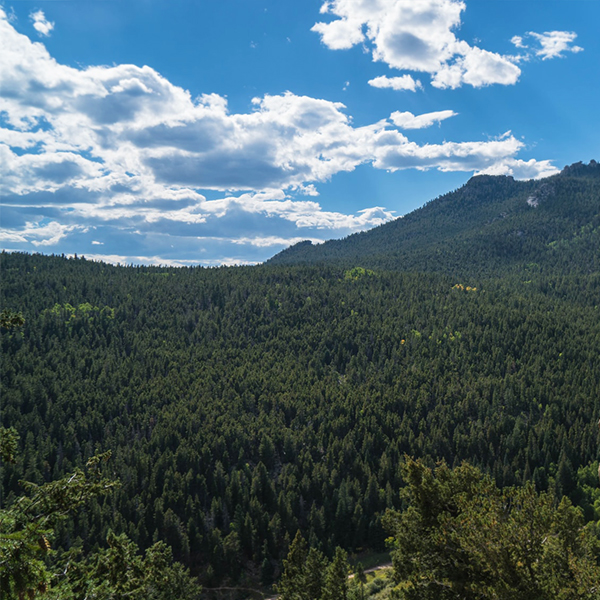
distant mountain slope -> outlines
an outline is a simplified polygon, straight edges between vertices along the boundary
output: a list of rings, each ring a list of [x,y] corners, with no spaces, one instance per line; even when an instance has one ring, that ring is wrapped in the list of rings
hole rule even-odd
[[[331,261],[377,268],[485,275],[506,273],[522,267],[549,272],[577,271],[588,272],[600,269],[600,164],[593,160],[588,164],[578,163],[567,167],[558,175],[538,181],[518,181],[506,176],[476,176],[456,191],[446,194],[405,216],[371,230],[355,234],[341,240],[331,240],[319,246],[306,241],[290,247],[270,259],[269,264],[312,264]]]

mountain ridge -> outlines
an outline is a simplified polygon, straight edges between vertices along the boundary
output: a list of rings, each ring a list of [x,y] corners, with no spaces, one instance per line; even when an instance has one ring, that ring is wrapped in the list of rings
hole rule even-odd
[[[540,180],[516,181],[510,176],[479,175],[471,178],[464,186],[430,201],[411,213],[367,231],[354,234],[340,240],[331,240],[317,246],[305,240],[284,250],[270,259],[266,264],[310,264],[332,262],[395,270],[428,271],[477,275],[489,275],[499,270],[509,270],[533,263],[545,271],[556,271],[571,263],[587,272],[598,268],[598,248],[600,220],[600,164],[592,159],[589,164],[577,163],[567,166],[559,174]],[[584,255],[592,253],[591,260],[586,260]]]

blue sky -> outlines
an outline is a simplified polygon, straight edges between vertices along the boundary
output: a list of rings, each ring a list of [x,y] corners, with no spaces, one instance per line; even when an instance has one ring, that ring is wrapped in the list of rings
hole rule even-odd
[[[478,173],[506,174],[521,179],[547,177],[569,163],[599,158],[600,1],[596,0],[301,0],[103,0],[3,1],[0,6],[0,240],[5,250],[82,255],[111,262],[142,264],[243,264],[263,261],[290,244],[307,238],[316,241],[345,236],[405,214],[436,196],[456,188]]]

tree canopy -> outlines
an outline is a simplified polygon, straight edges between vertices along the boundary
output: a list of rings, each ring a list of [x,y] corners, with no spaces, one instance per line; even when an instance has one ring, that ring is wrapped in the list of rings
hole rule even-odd
[[[421,458],[431,467],[440,459],[453,467],[467,460],[503,487],[532,482],[537,490],[568,496],[590,522],[600,517],[597,471],[600,382],[599,273],[544,274],[532,269],[499,278],[458,277],[441,274],[387,272],[356,266],[219,268],[115,267],[82,259],[2,253],[1,305],[22,311],[24,326],[1,329],[0,385],[2,425],[20,436],[8,453],[16,460],[2,464],[2,498],[8,508],[23,494],[20,479],[40,486],[64,479],[94,456],[112,450],[109,475],[122,483],[107,496],[94,496],[56,525],[52,547],[63,551],[80,546],[84,556],[107,544],[108,534],[124,535],[144,553],[161,540],[171,547],[174,556],[207,586],[245,586],[278,580],[293,537],[299,528],[307,542],[331,561],[338,546],[351,553],[366,548],[384,550],[385,534],[381,521],[386,508],[402,509],[404,476],[400,465],[405,454]]]
[[[451,470],[444,462],[433,469],[425,466],[421,460],[406,459],[403,469],[406,482],[403,495],[409,507],[404,511],[387,511],[384,524],[393,535],[390,541],[397,585],[395,591],[398,598],[404,600],[506,600],[597,599],[600,592],[600,545],[597,534],[597,523],[584,524],[583,513],[564,497],[558,500],[551,491],[538,493],[532,484],[501,489],[490,478],[466,463]]]

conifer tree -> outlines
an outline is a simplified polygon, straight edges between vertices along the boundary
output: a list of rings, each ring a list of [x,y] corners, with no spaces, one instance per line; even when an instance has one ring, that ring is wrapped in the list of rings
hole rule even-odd
[[[418,461],[407,459],[403,471],[406,483],[405,498],[410,505],[404,512],[388,511],[383,522],[394,535],[392,556],[397,584],[397,597],[402,600],[532,600],[597,600],[600,587],[600,568],[597,564],[598,538],[593,532],[594,523],[584,526],[582,514],[565,496],[556,507],[555,496],[550,492],[537,494],[532,483],[521,487],[499,489],[491,479],[467,463],[452,469],[442,463],[434,471]]]
[[[321,597],[322,600],[347,600],[348,586],[348,568],[347,554],[343,549],[337,547],[332,561],[329,565],[326,570],[324,581],[324,585]]]
[[[308,555],[307,544],[300,531],[298,530],[290,548],[287,558],[283,562],[283,571],[280,582],[275,586],[280,595],[280,600],[305,600],[303,589],[305,582],[305,571],[307,556]]]
[[[51,543],[55,526],[73,510],[95,496],[106,493],[116,486],[117,482],[102,477],[98,467],[103,460],[108,460],[110,452],[91,458],[87,464],[88,472],[79,469],[65,478],[38,486],[30,482],[21,482],[27,494],[18,498],[10,507],[0,510],[0,588],[3,600],[21,599],[26,596],[32,598],[47,591],[52,577],[46,559],[51,550]],[[3,433],[0,438],[4,442],[16,442],[16,439]],[[0,454],[7,455],[7,448],[3,444]]]
[[[315,548],[311,546],[306,560],[305,571],[305,577],[304,586],[307,599],[320,598],[323,590],[325,575],[327,564],[327,560],[321,552]]]

